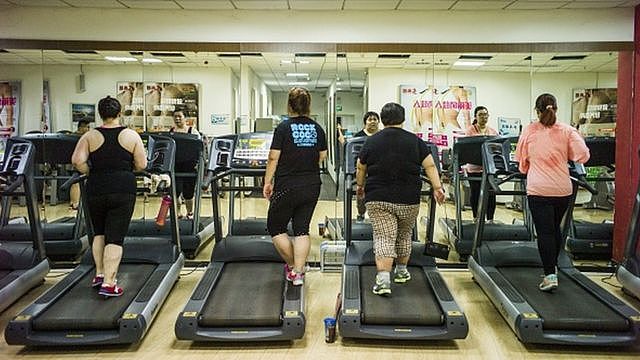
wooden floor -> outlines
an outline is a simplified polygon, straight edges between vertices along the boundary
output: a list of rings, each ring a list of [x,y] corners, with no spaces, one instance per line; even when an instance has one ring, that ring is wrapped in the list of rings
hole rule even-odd
[[[323,318],[332,314],[336,296],[340,286],[340,273],[321,273],[313,268],[308,274],[306,283],[307,299],[307,324],[305,336],[302,340],[289,343],[260,343],[226,344],[194,343],[176,340],[174,333],[174,322],[204,271],[200,268],[189,274],[190,270],[186,268],[141,344],[129,347],[41,348],[29,348],[6,345],[3,335],[0,341],[0,359],[26,358],[39,359],[155,359],[319,359],[377,359],[385,356],[406,359],[614,359],[622,358],[640,359],[640,347],[623,349],[552,346],[526,346],[519,342],[502,317],[466,270],[443,270],[443,276],[459,304],[467,314],[470,330],[469,335],[465,340],[428,342],[419,343],[339,340],[332,344],[325,344],[324,338]],[[30,292],[0,315],[0,328],[3,333],[7,322],[22,309],[59,280],[69,269],[59,269],[51,272],[43,285]],[[323,239],[317,235],[317,223],[323,221],[324,216],[342,212],[342,205],[327,201],[321,201],[316,209],[311,228],[313,244],[309,261],[319,262],[319,244]],[[263,200],[251,198],[243,203],[242,216],[265,216],[267,203]],[[610,274],[590,274],[591,278],[627,303],[640,310],[640,302],[625,295],[618,289],[601,281]],[[149,203],[138,202],[135,216],[140,217],[145,210],[147,217],[153,217],[157,211],[158,199],[151,198]],[[47,217],[51,219],[68,214],[65,204],[47,208]],[[497,218],[507,223],[519,213],[499,207]],[[438,208],[438,216],[455,216],[454,208],[450,205]],[[610,217],[610,213],[596,212],[581,214],[593,220]],[[199,260],[208,261],[211,253],[210,247],[198,256]],[[203,205],[203,214],[211,214],[211,206],[208,198]],[[436,238],[442,240],[444,236],[436,225]],[[13,215],[19,215],[21,210],[17,208]],[[618,284],[613,277],[608,282]],[[451,262],[458,259],[452,254]],[[470,217],[468,210],[463,216]]]

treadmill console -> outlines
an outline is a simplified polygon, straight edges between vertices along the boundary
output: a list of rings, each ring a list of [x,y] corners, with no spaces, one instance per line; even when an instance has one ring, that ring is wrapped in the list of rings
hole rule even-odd
[[[232,168],[257,169],[266,168],[269,152],[271,145],[273,134],[272,132],[254,132],[252,133],[243,133],[235,135],[231,135],[215,138],[212,143],[208,170],[215,171]]]
[[[147,142],[148,160],[147,171],[154,173],[168,173],[174,171],[175,151],[175,141],[169,137],[154,135],[150,135]]]
[[[17,141],[10,138],[7,142],[2,165],[2,173],[9,175],[24,175],[29,165],[29,159],[34,149],[34,145],[27,141]]]
[[[359,137],[355,138],[348,139],[344,146],[344,164],[345,174],[354,174],[355,176],[357,165],[357,159],[362,148],[367,138],[368,137]]]

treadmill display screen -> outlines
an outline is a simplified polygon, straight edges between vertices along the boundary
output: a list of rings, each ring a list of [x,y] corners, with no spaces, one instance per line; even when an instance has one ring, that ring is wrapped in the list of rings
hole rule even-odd
[[[259,132],[257,133],[251,133],[239,134],[235,148],[232,161],[232,165],[236,167],[265,167],[267,161],[273,135],[271,132]]]

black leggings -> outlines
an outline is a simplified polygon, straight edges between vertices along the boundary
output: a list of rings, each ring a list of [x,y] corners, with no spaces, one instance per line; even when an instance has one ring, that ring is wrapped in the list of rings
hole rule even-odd
[[[309,224],[316,206],[320,192],[320,184],[307,186],[274,191],[271,197],[268,213],[267,226],[269,233],[272,237],[280,234],[287,233],[287,225],[291,219],[294,235],[295,236],[309,235]]]
[[[105,235],[105,244],[113,244],[122,246],[125,235],[126,236],[134,209],[136,199],[135,194],[121,193],[116,193],[112,194],[108,194],[92,196],[88,197],[88,204],[94,232],[94,235]]]
[[[468,181],[470,188],[470,201],[472,209],[474,219],[478,217],[478,210],[480,198],[481,181],[476,181],[470,180]],[[496,208],[496,195],[492,191],[489,195],[486,216],[487,220],[493,220]]]
[[[175,178],[176,190],[176,194],[178,197],[182,194],[183,198],[186,200],[190,200],[194,197],[197,174],[194,170],[194,164],[188,163],[175,163],[175,171],[179,173],[193,173],[194,177],[185,177]]]
[[[558,260],[559,253],[563,244],[561,224],[563,218],[568,208],[571,196],[559,197],[549,197],[528,195],[527,198],[530,210],[537,234],[537,243],[544,270],[544,275],[555,274]]]

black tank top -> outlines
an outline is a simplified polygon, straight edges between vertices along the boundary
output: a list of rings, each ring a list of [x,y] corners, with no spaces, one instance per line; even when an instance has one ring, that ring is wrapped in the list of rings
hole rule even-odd
[[[104,136],[104,143],[97,149],[89,154],[90,168],[89,176],[87,182],[87,191],[89,195],[100,195],[118,193],[136,194],[136,180],[133,170],[133,154],[121,146],[118,140],[118,135],[127,127],[108,128],[100,127],[96,129]]]

